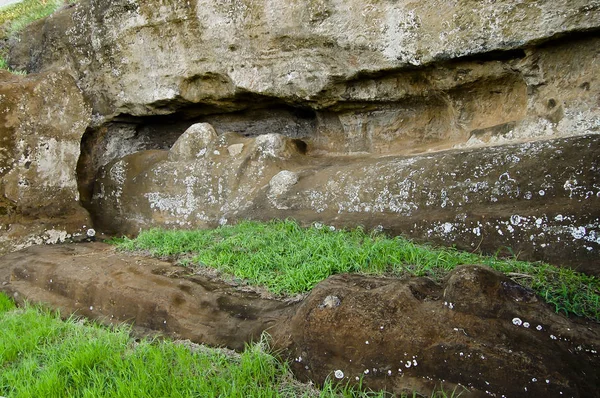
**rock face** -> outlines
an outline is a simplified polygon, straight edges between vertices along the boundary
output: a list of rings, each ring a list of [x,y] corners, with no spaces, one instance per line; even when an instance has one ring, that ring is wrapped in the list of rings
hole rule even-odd
[[[99,227],[122,234],[155,225],[201,227],[242,217],[264,218],[292,216],[306,222],[315,220],[348,225],[382,225],[395,233],[494,253],[505,246],[524,258],[547,260],[599,274],[597,138],[600,127],[598,68],[600,60],[600,2],[573,0],[525,2],[518,0],[480,1],[313,0],[309,1],[236,0],[228,1],[84,0],[28,28],[11,44],[10,67],[38,72],[61,66],[71,73],[93,107],[93,118],[84,138],[77,172],[82,201]],[[215,134],[202,135],[197,144],[208,151],[199,157],[187,145],[193,134],[184,132],[198,123],[211,125]],[[260,141],[274,139],[286,141],[285,155],[261,157]],[[458,163],[461,155],[469,159],[462,167]],[[497,145],[512,145],[497,149],[479,149]],[[434,155],[430,152],[467,150]]]
[[[290,306],[282,301],[263,299],[256,293],[238,291],[225,283],[197,275],[190,275],[189,271],[159,260],[118,254],[112,246],[99,243],[70,245],[34,246],[22,251],[8,254],[0,266],[2,289],[19,299],[45,303],[61,309],[64,314],[74,313],[108,323],[129,322],[143,331],[155,331],[175,337],[180,337],[216,346],[225,346],[242,351],[245,343],[258,339],[262,332],[287,316]]]
[[[304,154],[302,142],[271,133],[252,139],[233,134],[217,135],[209,124],[197,124],[187,130],[169,151],[151,151],[139,152],[109,163],[99,174],[91,203],[96,225],[115,234],[134,233],[149,226],[208,227],[245,218],[264,219],[292,217],[309,222],[324,222],[342,226],[362,224],[369,228],[382,227],[389,231],[469,249],[481,248],[492,251],[502,246],[509,247],[525,258],[549,260],[578,267],[582,271],[598,274],[600,238],[600,138],[594,135],[473,150],[465,150],[410,157],[346,158],[345,162],[332,162],[330,158],[312,158]]]
[[[470,396],[557,396],[586,397],[597,396],[600,337],[600,325],[579,319],[570,320],[558,314],[533,293],[493,270],[479,266],[463,266],[452,272],[441,285],[425,278],[389,279],[350,275],[338,275],[322,281],[301,303],[262,297],[253,292],[244,292],[218,281],[161,261],[118,253],[108,246],[98,243],[34,247],[0,257],[0,289],[22,300],[40,301],[62,310],[65,315],[73,312],[106,322],[133,322],[136,326],[199,342],[239,349],[266,330],[273,338],[274,349],[289,357],[296,376],[321,383],[328,377],[343,383],[355,383],[362,378],[363,386],[397,393],[417,391],[427,395],[437,386],[458,393],[466,386]]]
[[[184,1],[121,0],[108,3],[97,0],[88,0],[48,19],[43,26],[43,34],[22,34],[29,43],[16,46],[12,55],[12,65],[38,70],[66,62],[80,77],[85,91],[95,99],[95,109],[102,115],[130,114],[138,116],[167,113],[191,103],[235,107],[238,98],[247,95],[277,98],[293,103],[313,103],[320,108],[342,100],[382,101],[375,85],[357,90],[347,90],[350,80],[362,84],[361,74],[378,74],[384,71],[431,64],[437,61],[520,48],[564,34],[597,28],[600,17],[600,6],[585,0],[528,2],[505,0],[495,2],[430,0],[425,2],[372,0],[368,1],[315,0],[280,3],[269,0],[219,2],[206,0]],[[396,87],[397,97],[402,99],[416,89],[428,91],[428,78],[408,74],[408,78],[383,84],[389,88]],[[473,82],[472,71],[455,71],[463,83]],[[511,85],[506,85],[508,90],[499,96],[510,96]],[[497,77],[510,80],[510,71]]]
[[[303,142],[290,139],[278,134],[267,134],[252,138],[245,138],[234,133],[218,136],[210,124],[196,124],[191,127],[179,138],[170,151],[144,151],[129,155],[110,163],[102,169],[97,179],[91,203],[96,225],[113,233],[134,233],[143,227],[153,225],[169,225],[182,227],[209,226],[227,222],[227,218],[243,218],[253,206],[256,197],[270,184],[269,195],[280,195],[289,189],[295,180],[276,174],[286,167],[301,166]]]
[[[334,276],[318,285],[301,305],[292,319],[291,329],[292,357],[296,358],[292,368],[296,374],[312,380],[324,380],[327,376],[344,382],[360,380],[368,387],[411,394],[414,390],[429,395],[434,388],[443,385],[446,391],[453,391],[457,385],[468,386],[469,396],[529,396],[534,397],[599,395],[594,387],[598,380],[598,372],[593,369],[600,359],[597,350],[599,325],[575,325],[555,313],[532,293],[504,276],[486,267],[463,266],[452,272],[441,287],[424,278],[401,280],[370,278],[354,275]],[[456,394],[462,391],[458,386]]]
[[[16,76],[4,71],[0,72],[0,254],[36,243],[56,243],[85,232],[92,225],[88,213],[80,204],[76,173],[76,167],[80,152],[80,142],[90,120],[91,110],[84,100],[72,77],[65,72],[53,72],[27,77]]]

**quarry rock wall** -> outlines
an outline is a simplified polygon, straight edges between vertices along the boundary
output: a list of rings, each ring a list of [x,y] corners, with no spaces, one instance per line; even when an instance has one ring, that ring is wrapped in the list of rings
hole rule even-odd
[[[493,253],[506,247],[529,258],[595,269],[599,252],[597,146],[600,118],[598,74],[600,1],[379,1],[310,0],[280,3],[273,0],[188,1],[84,0],[30,26],[11,42],[10,67],[38,73],[59,68],[72,75],[92,108],[92,117],[82,141],[76,176],[82,201],[100,227],[116,233],[134,233],[151,225],[201,227],[241,217],[264,218],[275,216],[346,225],[382,226],[391,232]],[[191,125],[210,125],[212,153],[202,144],[194,156],[173,151]],[[263,162],[263,144],[277,141],[288,155]],[[310,193],[315,198],[302,202],[296,196]],[[460,158],[465,158],[465,169],[458,168]],[[410,168],[419,163],[423,171]]]

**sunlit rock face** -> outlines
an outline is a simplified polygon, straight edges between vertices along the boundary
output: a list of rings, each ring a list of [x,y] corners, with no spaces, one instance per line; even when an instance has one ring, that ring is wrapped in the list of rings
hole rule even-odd
[[[76,174],[76,166],[80,152],[80,142],[89,120],[91,112],[70,74],[59,72],[52,72],[28,77],[16,76],[4,71],[0,72],[0,254],[35,243],[57,243],[86,232],[92,226],[87,211],[80,205]]]
[[[52,17],[44,23],[43,34],[24,33],[21,38],[27,43],[15,46],[12,55],[12,65],[40,70],[67,63],[93,101],[97,113],[104,116],[127,114],[139,116],[170,113],[189,104],[199,103],[224,108],[247,107],[243,100],[248,95],[325,108],[340,102],[383,101],[436,93],[457,85],[481,82],[482,69],[488,80],[500,79],[507,88],[504,95],[489,89],[488,96],[509,96],[519,72],[500,67],[493,71],[494,62],[484,67],[457,65],[454,71],[432,69],[427,73],[427,67],[444,61],[476,56],[489,59],[524,58],[529,46],[562,35],[597,28],[600,12],[598,7],[585,0],[561,0],[525,2],[515,0],[450,2],[442,0],[414,1],[391,1],[321,0],[280,2],[271,0],[195,1],[118,0],[114,1],[87,0]],[[404,73],[394,79],[394,71],[409,68],[426,73]],[[493,53],[516,50],[520,51],[505,54]],[[40,25],[31,29],[40,33]]]
[[[600,119],[598,73],[600,7],[587,1],[367,1],[326,0],[279,2],[270,0],[242,1],[87,1],[67,8],[23,32],[11,45],[11,67],[39,71],[60,67],[71,73],[93,108],[93,116],[82,143],[77,175],[82,201],[93,214],[96,224],[108,231],[132,233],[152,225],[202,227],[244,218],[294,217],[306,222],[316,220],[343,225],[383,226],[387,231],[465,248],[518,253],[520,258],[541,259],[589,270],[599,268],[597,146]],[[207,149],[202,156],[190,159],[189,127],[208,123],[213,131],[195,144]],[[287,156],[260,157],[262,136],[276,137],[288,144]]]

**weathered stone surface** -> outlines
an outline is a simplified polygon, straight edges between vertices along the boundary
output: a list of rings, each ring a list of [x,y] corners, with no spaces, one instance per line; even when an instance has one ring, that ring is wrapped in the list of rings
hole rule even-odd
[[[191,126],[179,139],[170,151],[152,151],[138,152],[109,163],[101,172],[96,180],[91,206],[95,224],[101,228],[112,233],[137,233],[141,227],[156,226],[203,227],[225,223],[229,217],[241,218],[252,205],[256,195],[268,185],[272,177],[285,167],[299,166],[302,159],[302,145],[295,140],[276,134],[265,134],[253,139],[242,137],[233,133],[217,137],[210,125],[200,124]],[[241,151],[230,151],[231,146],[241,146]]]
[[[71,76],[63,72],[52,72],[31,76],[16,76],[0,69],[0,254],[35,243],[56,243],[81,233],[92,226],[87,211],[79,204],[79,195],[75,171],[80,151],[80,141],[89,122],[91,111]]]
[[[579,319],[569,319],[557,314],[536,295],[495,271],[479,266],[464,266],[454,270],[440,286],[425,278],[397,279],[368,277],[356,275],[338,275],[321,282],[302,302],[284,301],[237,289],[220,281],[165,262],[117,252],[109,246],[97,243],[33,247],[0,257],[0,289],[18,298],[43,303],[62,310],[63,315],[74,313],[107,322],[131,322],[141,328],[154,330],[178,338],[188,338],[196,342],[239,349],[266,330],[272,335],[275,350],[292,360],[292,368],[298,377],[322,383],[328,376],[335,380],[354,383],[362,377],[363,386],[399,393],[416,391],[428,395],[433,388],[442,384],[447,392],[460,384],[470,392],[462,396],[556,396],[585,397],[598,396],[596,387],[600,380],[597,370],[600,365],[600,325]]]
[[[96,93],[96,109],[105,115],[112,112],[145,115],[151,107],[156,112],[167,111],[178,103],[203,102],[219,105],[242,92],[302,101],[316,97],[341,79],[351,79],[359,74],[427,64],[437,60],[518,48],[562,34],[598,28],[600,8],[596,2],[560,0],[524,3],[516,0],[451,2],[436,0],[422,2],[402,1],[295,1],[282,4],[265,0],[221,3],[207,0],[162,2],[124,0],[109,2],[87,0],[48,19],[44,26],[44,34],[25,57],[18,57],[18,51],[25,53],[26,46],[16,46],[13,62],[26,64],[31,69],[40,70],[68,60],[73,71],[80,74],[86,92]],[[84,76],[84,70],[94,70],[93,76]]]
[[[207,226],[237,218],[295,217],[301,220],[384,227],[393,232],[492,253],[507,246],[524,258],[548,260],[598,274],[597,145],[591,135],[600,133],[598,66],[600,59],[600,3],[596,1],[463,1],[321,0],[280,3],[266,0],[228,1],[84,0],[31,27],[11,43],[11,66],[41,72],[59,65],[69,70],[93,106],[94,118],[84,138],[77,174],[83,200],[99,226],[111,231],[132,233],[152,225]],[[560,160],[550,147],[533,156],[525,142],[587,135],[592,147],[578,146]],[[262,149],[253,138],[279,133],[294,147],[292,156],[267,161],[256,156]],[[181,137],[190,126],[208,122],[214,129],[212,149],[198,141],[206,155],[184,161],[185,156],[200,154]],[[468,163],[461,170],[456,152],[394,161],[394,157],[513,143],[522,146],[497,151],[465,152]],[[155,150],[171,150],[167,161],[160,156]],[[411,169],[413,163],[431,171]],[[575,152],[581,150],[588,167]],[[547,144],[535,143],[531,152]],[[386,161],[368,157],[389,156]]]
[[[213,345],[242,350],[245,343],[258,339],[263,331],[285,318],[293,306],[281,300],[262,299],[258,293],[240,291],[221,281],[194,274],[189,270],[158,260],[118,253],[109,245],[98,243],[72,245],[34,246],[18,252],[11,253],[0,259],[0,288],[21,300],[46,303],[60,309],[64,315],[74,313],[108,323],[130,322],[143,331],[157,331],[168,335]]]
[[[422,277],[405,280],[370,278],[354,275],[341,275],[332,277],[318,285],[302,303],[291,321],[292,370],[301,378],[322,381],[328,376],[343,382],[354,382],[362,378],[363,386],[410,394],[415,390],[428,396],[434,388],[443,385],[446,391],[452,391],[458,384],[469,387],[468,396],[529,396],[533,397],[598,395],[595,386],[598,381],[600,329],[597,324],[575,324],[556,314],[533,294],[511,280],[488,268],[477,266],[464,266],[455,270],[441,287]],[[328,305],[332,297],[336,297],[335,305]]]
[[[246,218],[264,219],[293,217],[306,223],[319,221],[340,226],[364,225],[368,228],[381,227],[388,231],[424,240],[493,252],[502,247],[510,248],[523,259],[543,260],[575,266],[582,271],[598,274],[600,242],[600,140],[596,134],[581,137],[439,153],[412,157],[391,157],[319,158],[303,154],[297,141],[278,135],[266,135],[253,139],[228,134],[206,142],[204,136],[191,134],[198,127],[193,127],[180,138],[171,151],[138,152],[113,162],[103,169],[97,181],[91,206],[97,225],[113,233],[134,233],[149,226],[207,227]],[[227,152],[233,143],[244,143],[243,151],[235,156]],[[177,155],[182,142],[194,151],[180,159]],[[189,142],[195,135],[200,143]]]
[[[43,24],[31,27],[12,47],[12,67],[38,71],[66,64],[94,106],[96,128],[111,127],[110,136],[123,134],[122,125],[102,125],[109,121],[145,124],[130,116],[170,115],[213,124],[218,133],[231,131],[254,136],[270,131],[306,140],[313,151],[338,152],[410,153],[462,145],[485,145],[491,142],[585,134],[600,127],[596,65],[598,61],[598,36],[591,31],[600,27],[600,4],[583,0],[527,2],[513,0],[452,2],[433,0],[419,2],[319,0],[281,4],[265,0],[222,3],[206,0],[167,2],[122,0],[110,2],[88,0],[54,15]],[[144,149],[159,149],[150,145]]]

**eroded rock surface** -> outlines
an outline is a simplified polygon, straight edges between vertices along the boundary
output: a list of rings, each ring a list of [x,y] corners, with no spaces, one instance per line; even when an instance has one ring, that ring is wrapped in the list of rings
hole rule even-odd
[[[584,1],[550,1],[527,3],[512,1],[450,3],[446,1],[317,1],[280,4],[264,0],[222,3],[206,0],[185,2],[115,1],[109,3],[87,0],[30,27],[12,46],[11,66],[36,71],[67,66],[94,106],[94,119],[89,140],[102,148],[102,153],[90,155],[88,167],[96,170],[118,155],[170,145],[183,130],[178,123],[210,122],[220,134],[231,131],[252,136],[273,132],[307,141],[311,150],[321,153],[413,153],[461,146],[575,135],[598,131],[600,117],[596,100],[599,91],[597,81],[599,5]],[[155,115],[171,115],[158,119],[144,119]]]
[[[111,246],[99,243],[72,245],[35,246],[18,252],[8,254],[0,260],[1,289],[20,299],[50,304],[55,308],[60,308],[63,314],[74,313],[108,323],[128,322],[145,331],[149,330],[208,344],[242,350],[246,342],[257,340],[263,332],[285,317],[291,307],[283,301],[262,299],[257,293],[239,291],[224,282],[194,274],[190,271],[159,260],[119,253]]]
[[[122,0],[110,2],[87,0],[52,17],[43,24],[43,34],[22,33],[27,43],[14,46],[10,61],[15,65],[38,71],[66,62],[78,76],[84,89],[94,100],[96,110],[102,115],[130,114],[138,116],[167,113],[193,102],[235,109],[238,98],[248,95],[282,99],[294,103],[312,102],[324,106],[343,98],[345,86],[337,83],[354,80],[361,75],[430,64],[436,61],[521,48],[565,34],[598,28],[600,8],[595,2],[558,0],[524,3],[516,0],[451,2],[435,0],[421,2],[399,1],[357,1],[323,0],[280,3],[267,0],[222,2],[206,0],[160,2],[149,0]],[[380,95],[372,95],[366,100],[380,100]],[[369,89],[356,92],[362,98]],[[41,32],[40,26],[35,26],[32,33]]]
[[[598,274],[599,242],[597,138],[600,128],[598,69],[600,61],[600,3],[596,1],[461,1],[323,0],[276,2],[271,0],[229,1],[85,0],[27,28],[11,45],[10,66],[36,72],[59,67],[69,70],[93,107],[93,117],[83,140],[77,171],[82,200],[99,226],[113,232],[136,233],[139,229],[157,225],[202,227],[240,218],[294,217],[306,222],[316,221],[347,225],[382,226],[394,233],[494,253],[507,247],[522,258],[544,260]],[[188,128],[198,124],[211,124],[214,133],[204,155],[194,158]],[[285,156],[261,158],[259,141],[277,136],[295,148]],[[470,149],[515,144],[501,149]],[[450,150],[467,150],[463,152],[430,153]]]
[[[63,241],[77,234],[85,234],[91,223],[88,213],[80,204],[76,173],[76,167],[80,152],[80,142],[91,117],[91,111],[72,77],[66,72],[52,72],[30,76],[19,76],[0,70],[0,254],[36,243],[54,243]]]
[[[362,378],[363,386],[399,393],[416,391],[428,395],[434,387],[443,385],[447,392],[460,384],[469,390],[468,396],[552,396],[583,397],[598,396],[600,356],[600,325],[580,319],[568,319],[556,313],[535,294],[489,268],[478,266],[463,266],[452,272],[443,283],[437,284],[426,278],[397,279],[368,277],[356,275],[338,275],[321,282],[301,303],[263,297],[254,292],[245,292],[219,281],[161,261],[117,252],[107,244],[36,246],[0,257],[0,289],[19,299],[45,303],[67,314],[74,313],[107,322],[128,322],[178,338],[189,338],[196,342],[239,349],[266,330],[273,338],[273,348],[289,359],[297,377],[322,383],[328,376],[337,381],[355,383]]]
[[[321,381],[328,376],[343,382],[355,382],[361,379],[368,387],[411,394],[415,390],[427,395],[442,383],[446,391],[453,391],[457,384],[468,387],[471,396],[529,396],[533,397],[597,395],[598,372],[594,370],[600,361],[598,349],[600,327],[596,324],[576,324],[555,313],[535,295],[501,274],[482,266],[464,266],[454,270],[440,287],[424,277],[405,280],[375,278],[353,275],[334,276],[318,285],[301,305],[292,319],[290,340],[295,373],[303,378]]]
[[[262,219],[293,217],[306,223],[323,222],[341,226],[363,225],[369,228],[381,227],[390,232],[469,249],[497,250],[500,246],[510,248],[522,258],[549,261],[573,266],[582,271],[598,274],[600,241],[600,138],[596,135],[477,149],[459,150],[412,157],[359,157],[338,159],[311,157],[304,154],[302,142],[272,133],[249,139],[232,133],[218,136],[208,123],[193,126],[182,135],[170,151],[146,151],[126,156],[107,165],[97,179],[91,208],[98,226],[113,233],[133,233],[150,226],[183,227],[207,227],[247,218]]]

